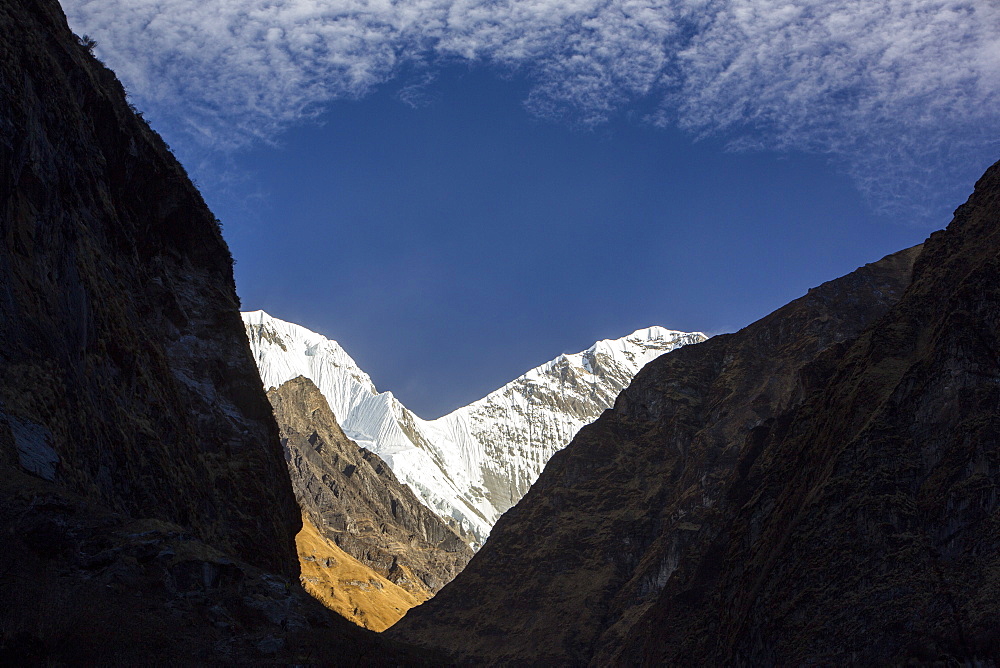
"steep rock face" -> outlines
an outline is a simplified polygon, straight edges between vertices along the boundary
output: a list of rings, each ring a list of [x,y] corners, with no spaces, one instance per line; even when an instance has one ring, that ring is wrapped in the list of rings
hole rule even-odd
[[[430,601],[412,610],[389,634],[445,649],[461,660],[490,663],[603,664],[625,643],[641,641],[632,632],[637,622],[659,599],[660,593],[684,567],[713,568],[717,554],[712,541],[731,502],[731,475],[750,466],[765,428],[806,398],[827,356],[833,356],[899,299],[910,279],[911,267],[919,249],[908,249],[824,285],[735,334],[718,336],[698,345],[681,348],[647,365],[604,415],[577,435],[568,447],[555,455],[525,498],[498,522],[489,541],[459,577]],[[710,630],[704,642],[715,642]]]
[[[462,570],[472,556],[472,550],[434,513],[425,507],[406,486],[400,483],[389,468],[377,455],[359,447],[345,436],[323,396],[313,382],[298,376],[267,393],[280,428],[291,480],[300,506],[320,535],[415,597],[415,602],[426,600]]]
[[[913,282],[899,303],[834,359],[825,359],[814,369],[809,398],[772,423],[761,425],[740,466],[725,480],[728,503],[704,542],[703,555],[683,563],[655,603],[619,648],[604,647],[607,659],[650,664],[699,662],[752,665],[771,664],[924,663],[975,664],[1000,660],[1000,364],[1000,162],[989,169],[946,230],[930,236],[915,266]]]
[[[294,537],[301,524],[271,410],[260,384],[239,317],[229,254],[213,217],[159,137],[130,109],[120,84],[71,33],[55,0],[0,0],[0,602],[0,665],[286,664],[371,662],[440,664],[439,658],[396,646],[330,613],[298,587]]]
[[[296,571],[293,538],[300,521],[278,448],[277,431],[256,376],[238,314],[230,256],[215,219],[164,144],[128,106],[121,84],[72,35],[56,2],[47,0],[4,1],[0,3],[0,229],[4,244],[0,257],[0,446],[10,462],[128,515],[161,518],[191,528],[199,538],[261,567],[290,575]]]
[[[370,379],[338,343],[306,329],[257,311],[242,314],[265,388],[275,387],[299,374],[313,380],[329,402],[348,436],[383,458],[402,481],[474,546],[482,544],[497,518],[523,496],[553,453],[565,446],[577,431],[606,410],[639,369],[651,360],[680,346],[705,340],[701,333],[683,333],[652,326],[620,339],[600,341],[584,352],[562,356],[530,371],[482,399],[434,421],[423,420],[407,409],[389,392],[379,393]]]

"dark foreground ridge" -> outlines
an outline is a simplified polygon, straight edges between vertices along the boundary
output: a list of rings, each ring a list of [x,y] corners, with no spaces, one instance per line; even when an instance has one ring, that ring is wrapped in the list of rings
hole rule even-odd
[[[277,427],[259,381],[238,312],[230,255],[214,218],[163,142],[128,105],[120,83],[70,31],[56,0],[0,0],[0,419],[0,663],[162,663],[284,661],[428,660],[426,654],[399,648],[329,613],[300,589],[294,539],[301,522],[280,447]]]
[[[415,609],[389,632],[396,637],[446,649],[456,658],[477,663],[529,662],[569,665],[770,665],[995,661],[1000,653],[1000,410],[1000,162],[988,171],[946,231],[934,233],[921,248],[903,251],[821,287],[739,332],[680,349],[647,365],[611,409],[553,458],[529,494],[497,524],[488,542],[459,577],[429,602]]]

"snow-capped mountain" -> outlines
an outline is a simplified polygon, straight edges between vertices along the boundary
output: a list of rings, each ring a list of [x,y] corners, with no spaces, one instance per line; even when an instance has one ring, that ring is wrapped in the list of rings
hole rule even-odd
[[[685,333],[652,326],[617,340],[601,340],[583,352],[561,356],[530,371],[476,402],[435,420],[422,420],[399,402],[391,392],[378,392],[371,380],[337,342],[297,325],[280,320],[260,311],[242,313],[251,345],[265,388],[277,387],[300,374],[312,380],[325,396],[347,436],[378,454],[407,485],[429,506],[460,529],[474,547],[482,545],[499,516],[523,496],[553,454],[567,444],[581,427],[596,419],[615,399],[643,365],[670,350],[707,339],[702,333]]]

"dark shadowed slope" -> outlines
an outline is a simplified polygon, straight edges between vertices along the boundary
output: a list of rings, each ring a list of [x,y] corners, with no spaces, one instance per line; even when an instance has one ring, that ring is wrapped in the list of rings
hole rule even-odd
[[[562,664],[585,663],[608,648],[618,648],[678,569],[702,557],[729,511],[730,475],[748,466],[764,426],[804,399],[817,372],[811,365],[826,351],[839,349],[889,309],[909,283],[912,263],[920,248],[911,248],[823,285],[743,330],[669,353],[646,366],[608,412],[580,432],[568,448],[555,456],[524,500],[500,520],[491,538],[465,571],[433,600],[410,612],[392,631],[396,636],[445,648],[461,658],[478,662],[533,661]]]
[[[304,514],[321,539],[331,542],[379,575],[413,596],[404,608],[397,609],[403,600],[393,588],[353,576],[342,578],[335,576],[336,566],[305,575],[318,581],[306,580],[306,587],[332,608],[372,629],[381,630],[395,622],[410,607],[429,598],[466,566],[474,552],[434,513],[424,506],[377,455],[359,447],[343,433],[322,394],[312,381],[300,376],[268,392],[280,430],[295,494]],[[341,595],[348,589],[365,592],[366,604]]]
[[[178,664],[280,662],[434,661],[422,653],[394,647],[328,612],[298,588],[294,537],[301,524],[270,407],[261,388],[239,315],[229,254],[212,214],[162,141],[130,110],[120,83],[73,37],[55,0],[0,0],[0,551],[0,664]]]
[[[997,512],[1000,484],[1000,163],[988,171],[946,231],[935,233],[922,247],[908,286],[914,248],[824,285],[740,332],[671,353],[645,368],[606,414],[554,459],[524,501],[500,521],[489,542],[458,578],[430,602],[414,610],[391,631],[397,636],[445,648],[458,657],[484,662],[535,661],[566,664],[777,665],[997,660],[1000,649],[1000,517]]]
[[[604,647],[604,657],[627,663],[682,663],[694,660],[749,665],[815,662],[826,664],[927,662],[968,663],[1000,661],[1000,228],[1000,162],[988,170],[946,231],[932,234],[915,266],[913,282],[897,306],[838,356],[830,356],[813,370],[815,377],[807,400],[775,421],[761,426],[744,464],[729,476],[726,513],[703,558],[689,561],[668,584],[653,607],[618,648]]]
[[[300,520],[281,457],[276,428],[258,382],[238,313],[230,256],[211,213],[161,140],[128,107],[121,84],[73,38],[56,1],[6,0],[0,4],[0,219],[4,246],[0,259],[0,435],[11,458],[36,462],[35,472],[119,511],[157,517],[191,527],[198,536],[266,568],[291,574],[294,561],[292,538]]]

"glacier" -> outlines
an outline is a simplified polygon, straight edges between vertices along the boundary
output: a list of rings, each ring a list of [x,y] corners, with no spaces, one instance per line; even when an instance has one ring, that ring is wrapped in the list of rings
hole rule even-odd
[[[599,341],[585,351],[562,355],[528,372],[477,401],[434,420],[424,420],[405,407],[390,391],[378,392],[371,379],[336,341],[258,310],[241,313],[265,390],[301,375],[313,381],[325,397],[346,435],[380,456],[426,505],[439,514],[476,549],[485,541],[498,518],[525,494],[554,453],[566,446],[580,428],[598,418],[646,363],[676,348],[706,340],[701,332],[681,332],[659,327],[644,328],[618,339]]]

